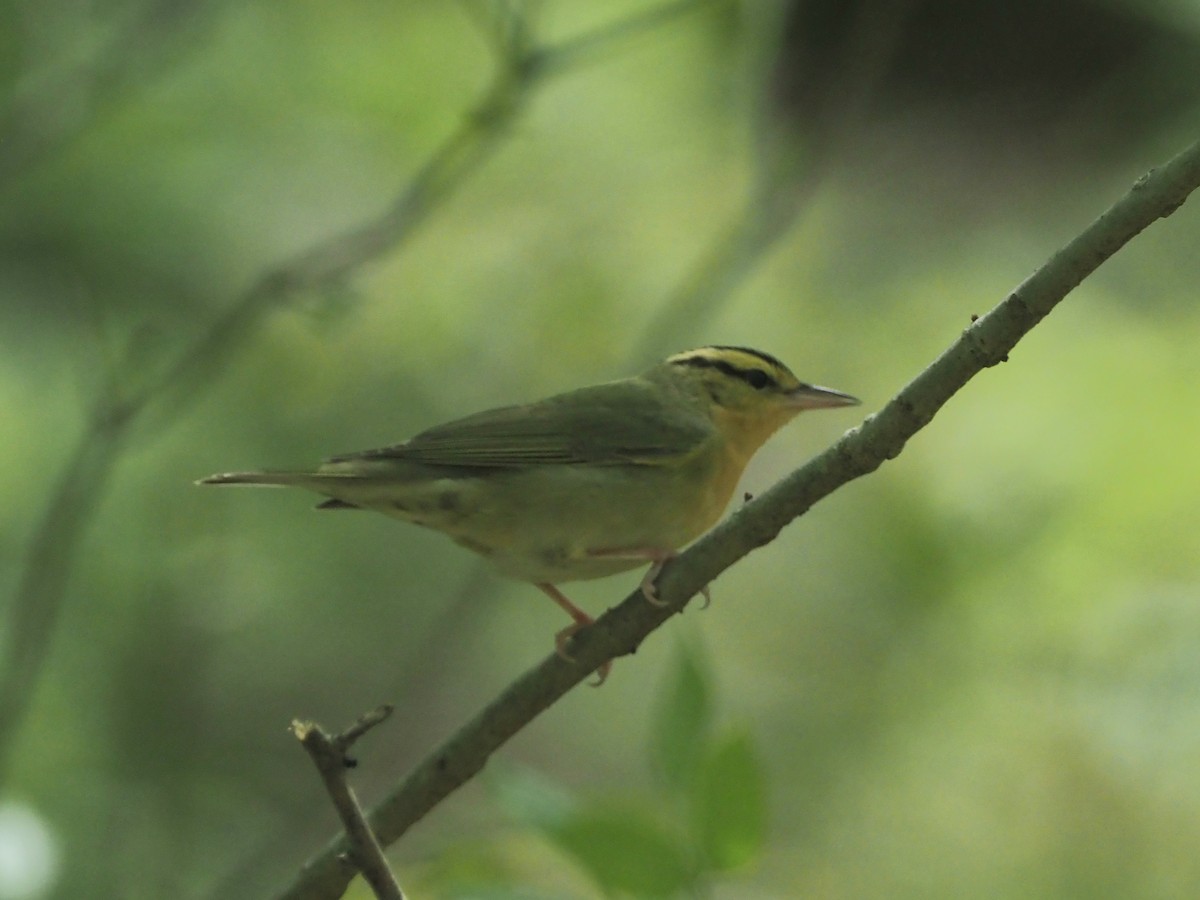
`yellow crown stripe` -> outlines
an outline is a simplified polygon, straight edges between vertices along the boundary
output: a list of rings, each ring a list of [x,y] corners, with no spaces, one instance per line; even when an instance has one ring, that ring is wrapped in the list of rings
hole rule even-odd
[[[774,382],[785,389],[792,389],[800,383],[784,364],[769,354],[749,348],[733,346],[714,345],[694,349],[676,354],[667,360],[668,364],[711,367],[719,370],[730,376],[745,379],[749,373],[758,372],[766,374]]]

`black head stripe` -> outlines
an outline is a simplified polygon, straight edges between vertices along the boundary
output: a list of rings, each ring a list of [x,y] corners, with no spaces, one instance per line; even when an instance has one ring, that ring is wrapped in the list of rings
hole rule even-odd
[[[763,389],[769,386],[778,387],[778,382],[769,373],[757,368],[744,369],[736,366],[724,359],[715,359],[698,355],[676,360],[676,364],[705,368],[713,368],[732,378],[737,378],[746,382],[756,389]],[[778,365],[783,365],[764,354],[739,347],[721,347],[713,347],[713,349],[736,350]]]
[[[780,360],[773,356],[764,352],[751,348],[739,346],[719,345],[715,345],[711,349],[737,351],[762,360],[772,366],[787,372],[787,367]]]

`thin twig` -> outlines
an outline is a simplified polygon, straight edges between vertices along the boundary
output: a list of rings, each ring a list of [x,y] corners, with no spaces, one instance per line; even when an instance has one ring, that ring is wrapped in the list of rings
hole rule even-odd
[[[373,829],[385,846],[395,841],[447,796],[479,772],[492,753],[606,660],[633,652],[650,633],[679,611],[706,585],[747,553],[773,540],[783,528],[843,484],[871,472],[902,451],[907,441],[929,422],[952,396],[983,369],[1005,361],[1017,343],[1087,276],[1155,220],[1172,214],[1200,184],[1200,141],[1168,163],[1140,178],[1131,191],[1032,275],[992,311],[972,322],[946,351],[875,414],[773,488],[748,503],[664,569],[658,584],[663,607],[647,604],[638,590],[571,640],[573,663],[553,654],[518,679],[505,692],[420,763],[367,817]],[[346,849],[344,841],[335,841],[309,862],[276,900],[326,900],[340,896],[349,879],[337,860]]]
[[[375,835],[366,821],[359,803],[346,777],[346,770],[354,764],[346,755],[353,744],[368,731],[381,723],[392,714],[393,706],[385,705],[365,714],[346,730],[337,735],[328,735],[317,723],[295,720],[292,724],[292,731],[308,753],[319,773],[344,825],[350,858],[374,892],[378,900],[404,900],[404,896]]]

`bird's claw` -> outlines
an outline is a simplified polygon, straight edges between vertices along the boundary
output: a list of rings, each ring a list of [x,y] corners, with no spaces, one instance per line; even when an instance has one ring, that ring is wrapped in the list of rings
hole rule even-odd
[[[575,659],[569,653],[567,647],[572,637],[579,631],[589,623],[581,622],[575,622],[558,631],[555,635],[555,643],[556,653],[559,657],[568,662],[574,663]]]
[[[657,586],[653,581],[641,585],[642,593],[647,602],[656,607],[661,608],[665,608],[668,604],[667,602],[658,597]]]
[[[670,604],[658,597],[658,591],[656,580],[661,571],[663,562],[656,562],[647,573],[640,586],[644,598],[652,605],[659,608],[664,608]],[[709,585],[704,585],[699,592],[704,599],[701,609],[707,609],[711,603],[711,593]]]
[[[593,623],[580,621],[571,624],[557,632],[555,636],[556,654],[565,661],[573,664],[576,660],[569,653],[567,648],[572,637],[584,628]],[[587,682],[590,686],[598,687],[604,683],[612,669],[612,660],[606,660],[599,668],[595,670],[596,680]]]

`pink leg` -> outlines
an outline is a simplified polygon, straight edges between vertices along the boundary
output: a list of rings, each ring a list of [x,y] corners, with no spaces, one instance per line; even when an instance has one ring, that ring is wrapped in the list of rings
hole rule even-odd
[[[562,658],[570,662],[574,661],[567,651],[567,645],[573,635],[594,622],[594,618],[576,605],[551,583],[537,583],[536,586],[565,611],[574,620],[572,624],[558,631],[555,636],[556,653]],[[612,661],[608,660],[596,672],[598,679],[592,686],[599,686],[605,681],[612,667]]]
[[[678,552],[674,550],[648,547],[633,547],[592,550],[588,551],[590,556],[617,558],[642,559],[649,560],[651,564],[641,581],[639,587],[647,601],[656,607],[663,607],[667,604],[658,598],[656,580],[666,562],[678,556]],[[704,609],[711,603],[711,592],[706,584],[700,592],[704,598]]]

